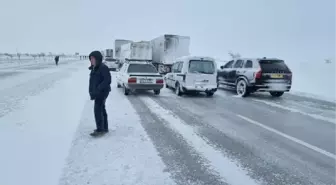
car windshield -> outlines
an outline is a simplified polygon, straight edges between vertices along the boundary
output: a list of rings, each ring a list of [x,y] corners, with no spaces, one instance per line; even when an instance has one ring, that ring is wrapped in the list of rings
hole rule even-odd
[[[277,71],[282,71],[289,72],[289,69],[283,60],[261,60],[259,61],[261,69],[266,72]]]
[[[189,72],[192,73],[198,73],[209,74],[213,74],[215,72],[215,68],[214,63],[213,61],[201,60],[191,60],[189,63]]]
[[[149,64],[130,64],[128,68],[128,73],[157,73],[157,70],[153,65]]]

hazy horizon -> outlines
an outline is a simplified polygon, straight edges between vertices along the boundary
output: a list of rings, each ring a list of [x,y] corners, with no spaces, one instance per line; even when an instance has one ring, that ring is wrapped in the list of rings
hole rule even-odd
[[[16,51],[26,53],[48,52],[63,53],[76,53],[87,54],[93,50],[100,50],[113,47],[114,39],[148,40],[164,34],[175,34],[191,36],[191,54],[198,55],[206,55],[225,59],[229,58],[228,51],[238,52],[244,57],[278,57],[286,60],[312,62],[335,57],[335,0],[329,0],[318,1],[294,0],[270,1],[264,0],[231,0],[225,1],[217,0],[211,1],[171,0],[170,2],[154,0],[132,1],[122,1],[100,0],[95,1],[81,0],[68,1],[32,0],[28,1],[8,0],[2,2],[0,9],[2,28],[0,32],[0,52],[6,52],[15,53]]]

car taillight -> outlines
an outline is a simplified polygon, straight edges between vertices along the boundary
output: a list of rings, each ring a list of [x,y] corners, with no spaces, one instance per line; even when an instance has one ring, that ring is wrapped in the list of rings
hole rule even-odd
[[[158,84],[163,84],[164,82],[164,80],[162,79],[157,79],[156,82]]]
[[[129,78],[128,81],[128,83],[136,83],[136,78]]]
[[[289,79],[292,80],[292,73],[289,73],[288,76]]]
[[[255,79],[260,79],[262,75],[262,70],[259,70],[259,71],[255,73]]]

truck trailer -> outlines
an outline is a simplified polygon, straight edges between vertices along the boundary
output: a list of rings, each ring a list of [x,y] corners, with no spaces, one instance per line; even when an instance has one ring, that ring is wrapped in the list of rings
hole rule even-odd
[[[134,41],[121,39],[116,39],[114,44],[115,50],[114,48],[115,53],[115,57],[117,60],[121,60],[120,59],[121,46],[125,44],[131,43]]]
[[[152,40],[151,39],[152,53],[152,61],[153,63],[161,74],[165,74],[171,72],[171,67],[175,60],[177,58],[190,55],[189,49],[190,43],[190,37],[188,36],[183,36],[166,34],[164,35],[156,38]]]
[[[121,63],[125,62],[125,60],[131,60],[148,61],[152,61],[152,50],[151,43],[148,41],[141,41],[139,42],[135,42],[124,44],[121,46],[120,55],[120,59]]]

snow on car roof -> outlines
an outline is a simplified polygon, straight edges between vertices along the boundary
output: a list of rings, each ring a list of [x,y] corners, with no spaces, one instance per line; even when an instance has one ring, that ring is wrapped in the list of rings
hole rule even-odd
[[[208,60],[215,61],[215,59],[211,57],[203,56],[182,56],[184,57],[177,58],[176,61],[181,60],[179,61],[183,60],[181,61],[196,60],[201,60],[199,59]]]

